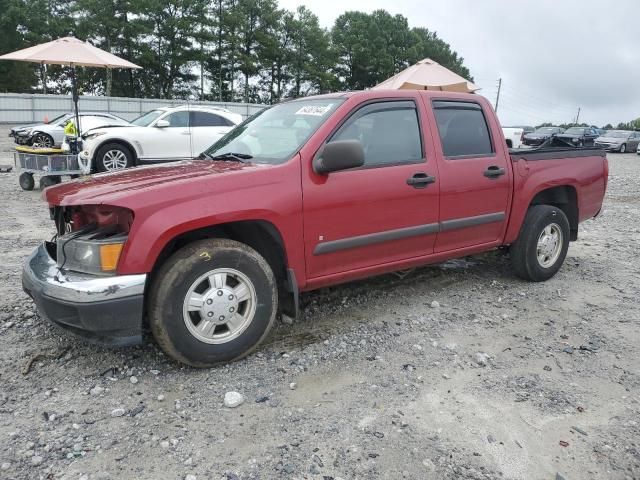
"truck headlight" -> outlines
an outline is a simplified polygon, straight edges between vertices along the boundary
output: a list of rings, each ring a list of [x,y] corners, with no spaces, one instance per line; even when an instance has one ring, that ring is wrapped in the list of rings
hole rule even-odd
[[[579,138],[573,138],[572,141],[574,142],[578,142],[579,140]]]
[[[96,230],[88,234],[78,235],[70,234],[59,237],[57,243],[57,261],[59,267],[78,272],[99,275],[113,275],[116,271],[121,253],[127,238],[126,234],[119,234],[111,235],[103,230]]]

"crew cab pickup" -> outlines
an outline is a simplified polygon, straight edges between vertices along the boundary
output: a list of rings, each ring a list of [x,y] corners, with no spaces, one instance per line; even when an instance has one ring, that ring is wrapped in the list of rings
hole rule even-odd
[[[569,147],[508,151],[498,120],[488,101],[479,95],[424,91],[383,91],[377,90],[310,97],[279,104],[252,116],[213,145],[197,159],[161,166],[150,166],[97,175],[48,188],[43,193],[58,233],[54,240],[40,245],[27,260],[22,275],[24,289],[34,300],[42,317],[100,343],[123,344],[139,342],[147,324],[161,347],[176,360],[203,368],[240,358],[259,346],[279,314],[297,315],[299,293],[370,276],[431,264],[508,246],[515,274],[530,281],[546,281],[556,273],[566,257],[569,241],[577,240],[579,223],[600,213],[609,173],[604,150]]]

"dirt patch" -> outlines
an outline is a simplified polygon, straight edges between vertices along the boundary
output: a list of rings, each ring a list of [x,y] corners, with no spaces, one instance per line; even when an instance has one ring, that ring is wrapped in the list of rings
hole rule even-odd
[[[20,287],[20,266],[32,248],[54,233],[39,192],[21,192],[15,173],[0,175],[0,257],[0,478],[21,479],[196,478],[387,479],[554,479],[558,473],[565,479],[623,479],[640,478],[640,333],[638,315],[640,215],[635,193],[640,180],[640,166],[635,155],[612,155],[610,187],[603,216],[582,226],[579,241],[571,245],[566,263],[554,279],[537,285],[515,279],[504,254],[497,252],[414,271],[402,279],[389,275],[303,295],[304,317],[292,325],[279,324],[262,348],[243,361],[211,370],[192,370],[169,361],[148,336],[141,347],[116,350],[86,345],[42,321]],[[246,402],[235,410],[223,407],[223,396],[230,390],[244,394]]]

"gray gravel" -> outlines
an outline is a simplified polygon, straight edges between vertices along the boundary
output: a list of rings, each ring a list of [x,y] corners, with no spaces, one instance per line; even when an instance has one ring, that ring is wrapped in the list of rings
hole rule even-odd
[[[38,192],[21,192],[15,173],[0,175],[0,253],[0,478],[17,479],[251,479],[555,479],[640,479],[640,331],[639,327],[640,156],[610,154],[611,176],[604,215],[583,225],[580,241],[571,245],[565,265],[553,280],[537,285],[516,280],[503,253],[497,252],[417,270],[402,279],[390,275],[303,295],[304,317],[290,324],[280,323],[260,350],[240,362],[209,370],[192,370],[169,361],[148,336],[143,346],[116,350],[87,345],[45,323],[35,312],[33,303],[21,292],[19,271],[26,254],[54,231]],[[234,409],[223,406],[227,392],[238,392],[246,400]]]

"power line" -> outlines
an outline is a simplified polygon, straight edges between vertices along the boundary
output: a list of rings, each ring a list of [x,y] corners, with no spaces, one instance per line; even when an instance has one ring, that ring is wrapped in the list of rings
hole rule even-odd
[[[511,107],[508,105],[504,105],[503,103],[502,108],[513,113],[530,117],[537,119],[544,122],[549,121],[549,117],[544,117],[538,114],[533,112],[520,110],[516,108]]]
[[[518,96],[506,90],[503,93],[509,101],[514,101],[522,105],[533,108],[542,108],[550,110],[558,111],[559,110],[567,112],[575,112],[575,106],[567,106],[555,103],[551,101],[545,102],[532,101],[527,99],[523,97]]]
[[[504,93],[525,101],[531,102],[545,106],[552,105],[554,106],[554,108],[571,110],[572,112],[575,111],[575,105],[571,105],[566,103],[560,103],[552,99],[538,97],[525,92],[519,91],[513,91],[507,86]]]

